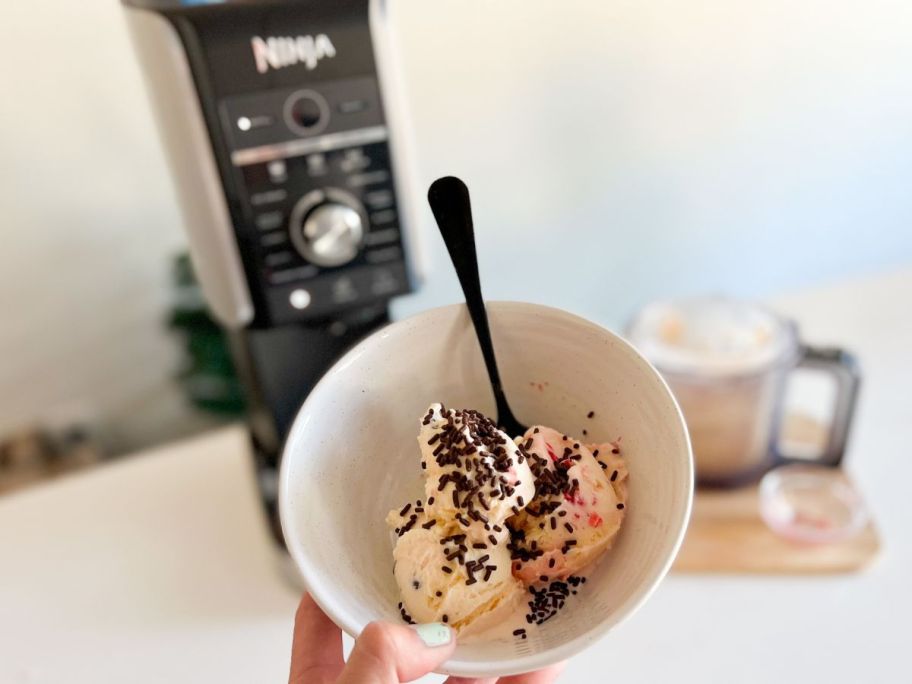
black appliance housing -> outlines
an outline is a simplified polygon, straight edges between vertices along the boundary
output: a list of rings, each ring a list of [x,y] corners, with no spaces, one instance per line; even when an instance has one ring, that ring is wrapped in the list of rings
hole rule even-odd
[[[416,276],[410,245],[411,212],[407,192],[408,158],[403,109],[382,3],[365,0],[124,0],[130,31],[143,70],[185,220],[194,267],[211,310],[230,336],[233,356],[247,392],[250,409],[249,421],[263,497],[277,538],[281,538],[275,513],[275,482],[282,443],[299,406],[326,369],[351,345],[387,321],[389,299],[412,291]]]

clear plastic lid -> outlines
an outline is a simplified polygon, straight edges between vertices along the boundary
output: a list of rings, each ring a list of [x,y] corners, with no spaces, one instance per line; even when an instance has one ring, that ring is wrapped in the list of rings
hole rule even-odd
[[[628,338],[661,371],[702,375],[726,375],[752,373],[765,369],[794,353],[796,346],[795,334],[790,324],[774,314],[752,303],[721,297],[702,297],[673,301],[656,302],[643,308],[628,326]]]

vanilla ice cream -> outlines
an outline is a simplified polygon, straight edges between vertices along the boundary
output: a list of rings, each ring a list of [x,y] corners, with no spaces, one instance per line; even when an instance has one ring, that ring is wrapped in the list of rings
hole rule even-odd
[[[421,465],[426,477],[426,498],[433,501],[428,508],[430,514],[445,520],[455,520],[472,539],[485,540],[492,535],[502,539],[507,533],[503,526],[505,519],[523,508],[535,495],[535,482],[528,463],[513,440],[477,411],[466,410],[447,411],[439,404],[432,404],[423,418],[418,439],[421,452]],[[501,529],[495,530],[494,523]]]
[[[494,545],[468,541],[465,535],[453,527],[450,535],[439,529],[425,529],[419,526],[400,538],[394,549],[394,573],[408,617],[417,622],[446,622],[465,635],[468,627],[483,629],[485,625],[497,620],[497,615],[512,612],[525,594],[524,585],[511,573],[510,556],[506,544]]]
[[[519,512],[535,495],[535,482],[528,461],[514,441],[479,412],[468,410],[448,410],[439,404],[432,404],[422,419],[418,437],[422,471],[426,479],[426,497],[389,514],[387,522],[398,537],[394,551],[394,574],[401,591],[403,617],[419,621],[444,621],[465,633],[468,626],[478,629],[481,624],[494,619],[501,609],[512,609],[524,593],[524,586],[512,574],[506,518]]]
[[[538,426],[513,440],[477,411],[448,409],[433,403],[421,420],[419,432],[420,467],[425,478],[425,496],[389,513],[386,521],[396,537],[393,572],[401,593],[400,613],[407,622],[447,622],[463,635],[482,631],[511,614],[526,596],[526,584],[567,578],[589,564],[610,546],[624,518],[627,471],[617,444],[585,445],[548,427]]]
[[[609,548],[623,521],[627,496],[627,470],[617,444],[585,445],[551,428],[537,426],[532,428],[518,441],[529,454],[538,484],[538,494],[524,510],[508,521],[512,532],[513,573],[526,583],[566,578],[589,564]]]

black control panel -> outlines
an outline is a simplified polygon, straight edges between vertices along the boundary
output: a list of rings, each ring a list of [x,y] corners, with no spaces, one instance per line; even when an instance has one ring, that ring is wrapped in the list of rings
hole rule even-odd
[[[355,78],[298,89],[294,88],[229,98],[221,103],[221,121],[231,145],[231,159],[243,191],[242,204],[245,223],[253,228],[248,256],[264,291],[272,322],[279,323],[321,316],[409,291],[388,140],[375,79]]]
[[[347,310],[382,303],[411,289],[389,141],[366,18],[367,0],[340,0],[334,3],[296,3],[237,5],[228,12],[217,6],[182,11],[174,20],[190,57],[230,209],[255,310],[254,327],[325,320]]]

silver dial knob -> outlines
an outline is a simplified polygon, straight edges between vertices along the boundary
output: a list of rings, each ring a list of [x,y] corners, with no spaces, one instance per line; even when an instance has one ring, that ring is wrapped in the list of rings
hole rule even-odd
[[[348,193],[338,190],[328,190],[311,192],[298,202],[292,212],[290,223],[291,241],[304,258],[317,265],[330,267],[345,264],[356,257],[363,241],[366,222],[363,209],[357,199]]]

